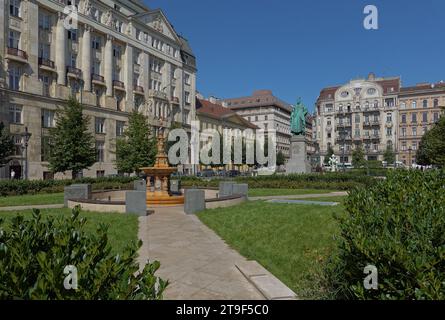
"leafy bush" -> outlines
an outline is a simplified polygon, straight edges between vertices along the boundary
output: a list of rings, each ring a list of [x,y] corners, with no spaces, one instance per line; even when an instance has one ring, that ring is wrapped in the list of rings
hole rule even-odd
[[[278,175],[251,177],[238,177],[234,179],[236,182],[249,184],[249,188],[286,188],[295,189],[306,188],[321,189],[344,190],[348,190],[358,186],[367,186],[373,184],[374,178],[361,174],[347,173],[302,174]],[[194,177],[183,177],[181,179],[182,185],[186,186],[209,187],[218,187],[220,179],[207,180]]]
[[[142,242],[129,244],[121,255],[111,256],[108,242],[106,225],[100,225],[96,234],[86,234],[83,229],[86,222],[86,218],[79,218],[79,208],[75,208],[71,217],[48,218],[43,219],[38,210],[34,210],[32,219],[28,220],[19,215],[11,219],[10,224],[5,226],[4,220],[0,219],[0,299],[43,299],[47,300],[72,299],[99,299],[103,300],[118,299],[162,299],[162,294],[168,283],[154,276],[160,265],[158,261],[146,264],[142,272],[139,272],[139,265],[136,260],[138,247],[142,246]],[[78,289],[65,290],[64,281],[67,276],[64,272],[65,267],[71,265],[77,267]]]
[[[65,186],[77,183],[91,183],[94,190],[98,190],[122,188],[132,188],[131,182],[138,178],[136,177],[105,177],[101,178],[84,178],[73,180],[0,180],[0,196],[46,193],[63,192]]]
[[[445,171],[396,171],[390,173],[386,179],[365,188],[352,190],[345,203],[346,216],[339,218],[341,234],[339,241],[337,254],[333,256],[327,268],[328,283],[336,298],[347,299],[445,299]],[[365,277],[364,268],[368,265],[375,265],[378,271],[378,290],[365,290],[363,283]]]

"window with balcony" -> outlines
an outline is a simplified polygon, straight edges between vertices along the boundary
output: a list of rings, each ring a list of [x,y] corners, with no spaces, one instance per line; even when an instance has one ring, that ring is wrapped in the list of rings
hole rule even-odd
[[[95,132],[99,134],[104,134],[105,132],[105,120],[104,118],[100,118],[96,117],[95,120]]]
[[[9,77],[9,88],[12,90],[20,90],[21,88],[20,81],[21,83],[22,70],[20,67],[13,65],[11,65],[8,71]]]
[[[96,161],[99,162],[104,162],[104,153],[105,145],[104,141],[96,141]]]
[[[17,124],[22,124],[23,122],[23,118],[22,113],[23,107],[18,105],[12,104],[9,108],[9,119],[10,123]]]
[[[20,38],[21,33],[16,31],[10,30],[9,33],[8,43],[8,47],[11,48],[17,49],[19,48]]]
[[[9,6],[10,10],[9,12],[11,16],[20,17],[21,15],[21,9],[20,11],[21,5],[21,0],[12,0],[8,1],[10,2]]]
[[[42,90],[43,90],[42,94],[45,96],[50,96],[50,91],[52,80],[51,76],[45,74],[41,74],[39,77],[39,79],[42,83],[43,87]]]
[[[55,112],[51,110],[47,110],[43,109],[42,112],[42,127],[45,128],[51,128],[55,127]]]

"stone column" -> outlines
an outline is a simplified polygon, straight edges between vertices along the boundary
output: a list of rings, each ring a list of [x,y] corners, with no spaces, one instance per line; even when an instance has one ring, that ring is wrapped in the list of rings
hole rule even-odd
[[[91,86],[91,69],[92,59],[91,54],[92,56],[91,41],[91,27],[87,25],[86,25],[84,29],[83,37],[82,42],[82,68],[84,83],[84,90],[87,91],[91,91],[92,87]]]
[[[108,96],[112,96],[113,94],[113,37],[107,34],[107,38],[104,50],[105,50],[104,55],[104,75],[106,86],[106,95]]]
[[[133,83],[133,65],[134,67],[133,47],[127,44],[125,55],[123,63],[124,63],[124,75],[123,77],[125,85],[126,91],[126,110],[124,110],[128,112],[131,111],[134,107]]]
[[[64,24],[65,15],[59,12],[58,17],[56,29],[56,48],[55,63],[58,77],[57,78],[57,84],[65,86],[66,84],[66,30]]]

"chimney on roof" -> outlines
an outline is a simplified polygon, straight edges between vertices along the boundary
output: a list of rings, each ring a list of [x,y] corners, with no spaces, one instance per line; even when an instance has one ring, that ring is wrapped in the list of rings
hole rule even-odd
[[[376,76],[375,75],[373,72],[370,72],[368,75],[368,76],[367,80],[371,81],[375,81]]]
[[[210,102],[214,104],[215,104],[219,101],[218,100],[216,97],[212,96],[210,96],[209,99]]]

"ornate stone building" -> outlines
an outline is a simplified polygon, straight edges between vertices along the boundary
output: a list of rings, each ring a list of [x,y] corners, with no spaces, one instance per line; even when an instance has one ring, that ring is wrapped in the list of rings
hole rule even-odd
[[[315,143],[319,146],[320,159],[322,163],[330,145],[333,149],[336,155],[340,157],[341,162],[348,163],[352,161],[352,152],[356,145],[363,145],[368,160],[383,160],[383,154],[388,146],[397,149],[397,130],[398,126],[397,107],[398,96],[400,89],[400,78],[376,78],[374,74],[370,74],[367,79],[353,80],[344,85],[326,88],[321,91],[316,104],[316,118],[314,130]]]
[[[138,1],[102,0],[0,0],[0,33],[2,37],[0,44],[0,111],[1,121],[5,122],[14,136],[17,146],[16,156],[6,168],[0,169],[0,177],[7,177],[12,167],[19,175],[27,158],[29,179],[53,178],[47,169],[48,129],[54,126],[56,109],[63,106],[70,95],[76,97],[85,107],[85,112],[91,119],[90,127],[96,138],[97,162],[88,170],[84,170],[84,175],[93,177],[117,173],[114,167],[114,141],[123,131],[130,112],[135,108],[147,115],[155,132],[160,128],[169,127],[172,121],[180,122],[189,128],[191,120],[195,118],[196,68],[195,57],[186,39],[178,35],[161,10],[151,10]],[[23,137],[26,127],[31,134],[27,157],[22,152]],[[70,4],[77,8],[77,16],[70,16],[66,8]],[[64,178],[61,173],[55,178]],[[77,27],[72,23],[77,20]]]
[[[316,104],[316,116],[314,128],[314,143],[319,145],[320,162],[322,163],[329,146],[333,147],[335,154],[344,162],[349,164],[352,160],[352,152],[356,145],[363,145],[368,160],[383,160],[383,155],[387,148],[391,147],[396,155],[396,160],[402,162],[408,166],[415,163],[415,155],[423,134],[441,117],[441,107],[445,106],[445,84],[441,82],[435,84],[425,83],[410,87],[402,87],[400,78],[377,78],[371,73],[367,79],[352,80],[345,85],[325,88],[321,91]]]

